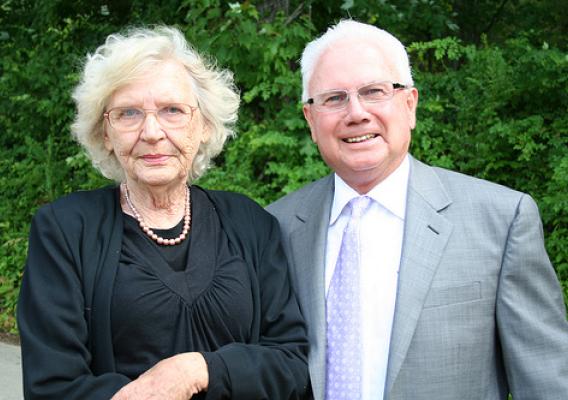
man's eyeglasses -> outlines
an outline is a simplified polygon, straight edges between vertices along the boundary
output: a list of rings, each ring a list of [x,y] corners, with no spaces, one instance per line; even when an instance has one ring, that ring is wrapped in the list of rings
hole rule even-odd
[[[157,109],[147,109],[136,107],[116,107],[102,114],[109,122],[110,126],[119,131],[131,131],[139,129],[141,127],[149,113],[154,113],[158,121],[162,127],[172,129],[181,128],[189,124],[195,111],[198,107],[191,106],[187,104],[177,103],[171,103],[163,106]]]
[[[350,94],[356,92],[359,99],[365,103],[375,103],[389,100],[393,98],[395,90],[408,88],[409,86],[403,84],[384,81],[382,82],[374,82],[361,87],[354,91],[338,90],[334,90],[315,95],[313,98],[309,98],[306,103],[314,106],[315,110],[319,112],[335,112],[345,109],[350,100]]]

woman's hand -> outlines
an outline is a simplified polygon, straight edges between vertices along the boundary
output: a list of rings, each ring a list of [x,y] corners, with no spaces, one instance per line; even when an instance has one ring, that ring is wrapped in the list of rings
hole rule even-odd
[[[207,391],[209,380],[207,365],[204,358],[200,353],[193,352],[191,353],[183,353],[163,360],[141,375],[135,380],[125,386],[113,396],[111,400],[188,400],[194,395],[202,391]]]

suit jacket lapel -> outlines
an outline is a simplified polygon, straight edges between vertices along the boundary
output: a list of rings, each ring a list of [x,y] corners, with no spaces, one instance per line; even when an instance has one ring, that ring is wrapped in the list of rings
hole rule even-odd
[[[326,328],[325,309],[325,283],[324,279],[325,261],[325,253],[330,212],[332,203],[334,182],[333,174],[317,182],[305,198],[303,203],[298,206],[296,214],[296,228],[291,231],[290,243],[294,257],[292,264],[296,270],[294,272],[297,279],[297,288],[299,297],[305,317],[308,322],[308,332],[310,343],[310,372],[313,392],[315,400],[323,400],[325,387]]]
[[[431,168],[411,158],[411,166],[408,189],[404,237],[399,274],[397,297],[392,331],[385,391],[385,399],[389,396],[407,353],[432,281],[453,227],[451,223],[439,213],[451,204],[451,200],[447,194],[441,182]]]

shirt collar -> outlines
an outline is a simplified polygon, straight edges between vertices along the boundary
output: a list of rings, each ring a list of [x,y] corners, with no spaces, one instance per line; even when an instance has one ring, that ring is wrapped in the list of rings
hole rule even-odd
[[[410,164],[408,154],[397,168],[397,169],[367,193],[367,195],[401,220],[405,220],[406,205],[406,201]],[[352,199],[361,196],[340,177],[334,173],[335,184],[334,189],[334,197],[330,219],[330,226],[334,224],[339,217],[346,204]]]

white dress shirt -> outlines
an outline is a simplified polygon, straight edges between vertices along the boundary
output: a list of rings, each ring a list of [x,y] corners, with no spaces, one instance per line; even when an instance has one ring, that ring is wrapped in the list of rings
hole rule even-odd
[[[409,169],[408,155],[398,168],[389,176],[366,194],[374,200],[362,217],[360,232],[361,254],[361,300],[362,364],[363,368],[362,385],[362,400],[375,400],[383,398],[397,288],[398,274],[402,247]],[[325,274],[326,298],[339,253],[343,233],[348,221],[344,208],[351,199],[360,195],[349,186],[336,174],[335,179],[335,191],[327,237]]]

